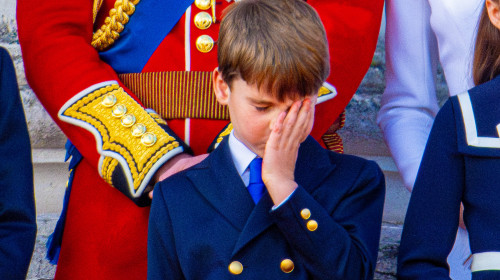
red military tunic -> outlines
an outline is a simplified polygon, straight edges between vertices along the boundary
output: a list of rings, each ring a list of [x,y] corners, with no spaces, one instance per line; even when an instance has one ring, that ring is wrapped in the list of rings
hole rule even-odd
[[[215,21],[206,30],[196,27],[194,18],[203,11],[213,16],[213,9],[202,10],[190,0],[149,0],[59,1],[42,1],[24,0],[17,3],[19,35],[28,81],[47,111],[84,157],[75,170],[56,279],[146,279],[146,242],[149,207],[138,207],[134,202],[139,203],[153,175],[162,164],[186,149],[185,143],[197,154],[205,153],[209,146],[228,122],[226,112],[202,98],[209,87],[191,103],[190,87],[174,88],[181,80],[165,78],[165,71],[212,71],[216,66],[216,46],[207,52],[199,52],[196,39],[207,34],[216,42],[221,12],[231,1],[217,0],[215,6]],[[370,64],[377,40],[382,11],[383,1],[308,0],[315,7],[324,23],[330,47],[331,74],[327,81],[336,88],[338,95],[334,98],[317,105],[315,123],[312,135],[318,140],[339,116],[353,95]],[[109,32],[101,36],[105,46],[98,52],[97,35],[93,35],[103,24]],[[147,79],[138,80],[126,73],[153,72]],[[152,107],[168,121],[168,128],[157,115],[146,112],[146,107]],[[189,85],[204,79],[190,77],[182,81]],[[165,98],[164,85],[171,87],[172,96]],[[182,104],[197,107],[192,109]]]

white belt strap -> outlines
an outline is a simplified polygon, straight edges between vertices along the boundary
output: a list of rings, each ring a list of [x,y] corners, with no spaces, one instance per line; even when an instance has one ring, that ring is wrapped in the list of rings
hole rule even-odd
[[[471,271],[473,272],[487,270],[500,270],[500,252],[484,252],[480,253],[477,253],[473,254],[473,258],[471,267]]]

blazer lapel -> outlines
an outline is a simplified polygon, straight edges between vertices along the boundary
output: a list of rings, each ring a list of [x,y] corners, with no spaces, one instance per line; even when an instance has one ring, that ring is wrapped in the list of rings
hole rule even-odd
[[[310,136],[301,144],[296,167],[295,179],[300,186],[305,188],[310,193],[316,189],[321,183],[332,171],[336,166],[331,163],[326,151]],[[270,212],[274,204],[268,193],[266,193],[252,211],[240,235],[233,251],[232,256],[236,255],[240,250],[272,225],[273,221],[271,217]]]
[[[270,213],[271,209],[274,205],[272,200],[267,191],[264,196],[260,200],[251,213],[242,231],[234,248],[232,255],[233,256],[239,252],[242,248],[261,233],[265,231],[268,227],[272,225],[273,223]]]
[[[226,138],[210,155],[204,163],[199,165],[197,172],[189,172],[188,176],[202,195],[212,204],[212,206],[236,228],[241,231],[244,227],[254,207],[254,203],[234,165],[231,156],[228,143]]]

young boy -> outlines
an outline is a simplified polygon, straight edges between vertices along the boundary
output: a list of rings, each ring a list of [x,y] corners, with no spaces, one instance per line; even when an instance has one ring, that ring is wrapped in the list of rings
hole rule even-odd
[[[375,163],[351,156],[338,154],[325,150],[308,135],[313,125],[316,94],[329,73],[327,42],[323,26],[316,12],[303,0],[243,0],[231,6],[221,24],[218,42],[218,55],[219,67],[213,71],[214,90],[218,101],[229,109],[233,130],[203,162],[160,183],[156,187],[150,215],[148,239],[148,279],[359,279],[371,279],[375,270],[385,190],[383,174]]]

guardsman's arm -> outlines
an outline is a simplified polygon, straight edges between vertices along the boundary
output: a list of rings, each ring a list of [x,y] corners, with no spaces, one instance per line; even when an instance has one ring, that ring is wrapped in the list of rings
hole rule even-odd
[[[140,101],[125,87],[121,84],[114,70],[100,59],[97,51],[91,44],[93,33],[93,14],[96,10],[91,1],[62,1],[55,4],[50,1],[23,0],[17,2],[17,17],[19,36],[28,82],[47,111],[70,140],[90,163],[96,168],[103,179],[137,203],[144,204],[148,200],[141,199],[156,171],[171,158],[185,151],[185,147],[157,114],[146,111]],[[130,10],[133,1],[123,1]]]

